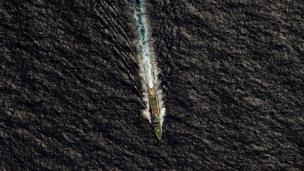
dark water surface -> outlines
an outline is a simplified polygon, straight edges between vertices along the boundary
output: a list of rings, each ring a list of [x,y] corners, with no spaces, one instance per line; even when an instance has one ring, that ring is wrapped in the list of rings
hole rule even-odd
[[[134,42],[136,35],[131,2],[126,0],[109,0],[99,1],[71,0],[67,1],[23,0],[0,1],[0,170],[109,170],[113,169],[128,170],[268,170],[304,170],[304,39],[304,2],[300,1],[254,0],[250,1],[236,0],[221,1],[201,0],[150,0],[148,7],[158,64],[161,70],[160,76],[165,94],[167,112],[162,143],[157,142],[148,123],[139,116],[144,106],[141,97],[141,88]]]

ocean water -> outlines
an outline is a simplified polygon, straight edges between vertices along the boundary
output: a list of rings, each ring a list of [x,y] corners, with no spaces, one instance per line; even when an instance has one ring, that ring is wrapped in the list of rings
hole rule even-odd
[[[139,114],[147,108],[144,101],[141,68],[138,63],[138,35],[132,2],[124,0],[98,1],[73,0],[69,1],[30,1],[5,1],[0,3],[0,164],[0,170],[163,170],[303,170],[304,157],[303,136],[304,131],[303,104],[303,43],[304,5],[303,1],[240,1],[198,1],[192,0],[168,1],[150,0],[146,2],[146,12],[149,19],[149,34],[152,40],[149,47],[154,49],[155,62],[159,68],[157,85],[162,89],[166,106],[166,120],[163,128],[164,132],[161,143],[156,140],[149,124]]]

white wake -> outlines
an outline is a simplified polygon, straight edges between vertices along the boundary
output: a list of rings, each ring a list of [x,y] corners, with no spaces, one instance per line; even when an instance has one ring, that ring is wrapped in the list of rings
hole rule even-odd
[[[138,49],[139,53],[138,55],[138,59],[140,70],[140,75],[142,78],[142,84],[144,92],[143,93],[143,99],[146,104],[146,108],[143,112],[143,116],[151,122],[151,116],[149,111],[148,88],[152,88],[154,87],[157,92],[158,102],[159,102],[160,110],[161,125],[163,124],[165,113],[165,108],[163,99],[163,95],[158,77],[159,70],[156,63],[154,50],[152,45],[150,28],[148,23],[149,23],[146,12],[145,0],[134,0],[134,16],[136,23],[139,37],[138,42]]]

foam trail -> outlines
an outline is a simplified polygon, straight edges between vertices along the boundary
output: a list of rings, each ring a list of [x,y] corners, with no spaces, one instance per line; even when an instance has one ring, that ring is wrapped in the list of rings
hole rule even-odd
[[[155,87],[154,86],[154,79],[152,61],[152,55],[150,47],[150,41],[149,37],[150,37],[149,33],[147,20],[144,2],[144,0],[136,0],[135,5],[135,16],[134,16],[138,27],[139,37],[139,44],[141,53],[142,61],[145,70],[146,78],[147,79],[149,88]]]
[[[151,38],[150,40],[151,35],[147,17],[146,12],[145,0],[134,0],[134,16],[136,23],[139,37],[138,41],[139,55],[139,64],[141,71],[140,75],[143,79],[142,83],[144,91],[143,94],[143,99],[147,105],[146,110],[143,111],[143,116],[151,122],[151,116],[149,112],[148,88],[156,88],[157,94],[160,110],[161,124],[162,125],[164,118],[165,114],[165,110],[164,103],[162,99],[163,96],[160,87],[159,88],[160,83],[158,79],[158,70],[155,59],[154,51],[151,44]]]

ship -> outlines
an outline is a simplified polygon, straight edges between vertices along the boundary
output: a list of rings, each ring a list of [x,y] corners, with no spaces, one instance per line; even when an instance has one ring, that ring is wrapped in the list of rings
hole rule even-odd
[[[149,109],[151,117],[151,123],[154,130],[156,136],[158,140],[161,140],[162,134],[162,129],[160,113],[160,108],[158,99],[156,91],[154,87],[148,89],[149,103]]]

